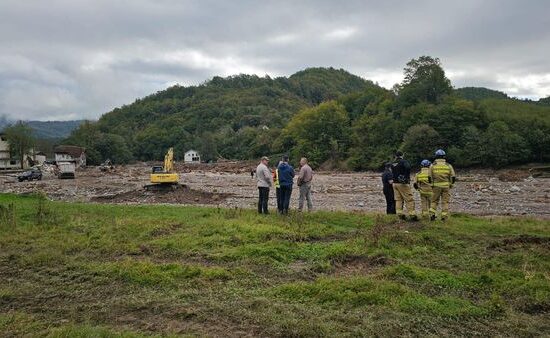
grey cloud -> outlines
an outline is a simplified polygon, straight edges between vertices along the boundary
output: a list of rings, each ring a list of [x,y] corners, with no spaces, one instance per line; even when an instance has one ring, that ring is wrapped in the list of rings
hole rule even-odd
[[[0,115],[26,119],[52,119],[95,118],[111,109],[176,83],[185,85],[198,84],[213,76],[246,72],[276,76],[287,75],[307,67],[318,66],[340,67],[389,87],[400,78],[403,66],[411,58],[426,54],[440,57],[455,86],[485,86],[520,96],[535,98],[550,95],[550,64],[546,61],[550,51],[550,10],[550,3],[540,0],[526,2],[505,0],[443,2],[439,1],[299,1],[180,1],[176,0],[78,1],[63,0],[26,2],[7,0],[0,3],[2,18],[0,22]]]

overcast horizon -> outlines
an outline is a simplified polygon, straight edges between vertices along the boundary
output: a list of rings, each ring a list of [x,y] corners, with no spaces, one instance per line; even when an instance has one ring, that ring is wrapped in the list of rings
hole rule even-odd
[[[550,1],[463,1],[457,2],[423,1],[413,3],[402,1],[349,1],[342,3],[327,1],[237,1],[118,1],[19,1],[5,0],[0,3],[0,40],[0,115],[15,120],[56,120],[95,119],[114,108],[174,85],[197,85],[215,76],[227,76],[241,73],[284,77],[309,67],[339,67],[388,88],[401,81],[403,68],[410,59],[423,55],[439,57],[454,87],[475,86],[502,91],[513,97],[536,99],[550,95]]]

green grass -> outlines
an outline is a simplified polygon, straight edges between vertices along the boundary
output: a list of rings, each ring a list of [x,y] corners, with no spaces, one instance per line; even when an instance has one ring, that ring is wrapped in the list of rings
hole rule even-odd
[[[550,221],[529,218],[453,216],[447,223],[403,223],[385,215],[332,212],[319,212],[281,217],[276,215],[262,216],[251,210],[164,206],[160,205],[128,206],[50,202],[39,196],[20,196],[1,194],[0,200],[0,332],[7,336],[78,337],[206,336],[393,336],[400,335],[445,336],[449,335],[522,336],[550,335]]]

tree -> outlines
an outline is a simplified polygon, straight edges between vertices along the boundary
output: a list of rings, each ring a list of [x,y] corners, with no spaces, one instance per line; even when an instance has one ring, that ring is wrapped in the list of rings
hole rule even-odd
[[[313,108],[303,110],[294,116],[282,133],[281,138],[283,140],[290,138],[295,142],[291,150],[292,157],[297,158],[304,156],[308,157],[313,165],[318,165],[328,160],[335,163],[344,157],[349,145],[350,131],[350,127],[348,115],[343,106],[334,101],[330,101],[321,104]]]
[[[94,145],[94,149],[100,154],[102,162],[109,159],[115,164],[124,164],[129,162],[132,158],[132,154],[127,145],[124,138],[120,135],[105,133],[107,134],[102,134],[101,138],[97,140]]]
[[[530,157],[530,150],[525,140],[519,135],[511,131],[506,123],[501,121],[497,121],[490,124],[485,134],[485,140],[483,152],[484,154],[484,164],[492,167],[499,168],[512,163],[519,163],[523,162]]]
[[[4,129],[4,133],[9,144],[12,155],[18,157],[20,161],[21,169],[25,168],[24,167],[24,163],[25,157],[30,151],[33,148],[35,141],[34,137],[32,135],[32,129],[26,124],[20,121],[15,124]]]
[[[462,143],[462,147],[454,145],[449,148],[448,155],[449,158],[454,160],[457,165],[461,167],[466,167],[480,165],[483,160],[483,134],[477,127],[470,125],[466,127],[461,139]]]
[[[218,154],[216,141],[213,134],[209,132],[206,132],[201,135],[200,140],[200,144],[199,149],[201,157],[203,161],[209,162],[217,160]]]
[[[348,166],[355,170],[376,169],[383,167],[384,162],[391,160],[401,141],[403,130],[399,120],[394,119],[392,115],[388,113],[383,113],[371,116],[364,115],[356,121],[353,127],[351,155]]]
[[[410,127],[405,134],[403,140],[401,147],[401,149],[406,155],[413,165],[418,165],[421,160],[431,157],[434,151],[441,146],[441,138],[438,132],[430,126],[426,124],[418,124]]]
[[[444,96],[452,93],[452,88],[450,80],[446,76],[439,59],[428,56],[422,56],[416,59],[413,59],[407,63],[404,69],[404,79],[402,83],[395,88],[398,95],[398,101],[401,106],[407,106],[415,104],[419,102],[439,103]]]

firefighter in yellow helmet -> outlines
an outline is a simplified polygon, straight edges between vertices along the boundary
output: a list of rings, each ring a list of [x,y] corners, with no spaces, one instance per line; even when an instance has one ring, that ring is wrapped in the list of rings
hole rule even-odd
[[[449,210],[450,190],[455,182],[456,178],[454,169],[445,159],[446,155],[444,150],[440,149],[435,152],[435,160],[429,169],[429,177],[432,184],[433,193],[431,202],[430,213],[430,220],[436,220],[436,213],[439,202],[441,199],[441,219],[446,220],[449,216]]]
[[[429,168],[431,164],[430,160],[425,159],[421,161],[421,171],[415,175],[415,181],[413,185],[415,189],[419,192],[420,196],[421,204],[421,211],[422,217],[428,218],[429,214],[429,210],[431,206],[431,201],[433,194],[432,188],[432,184],[430,183]]]

